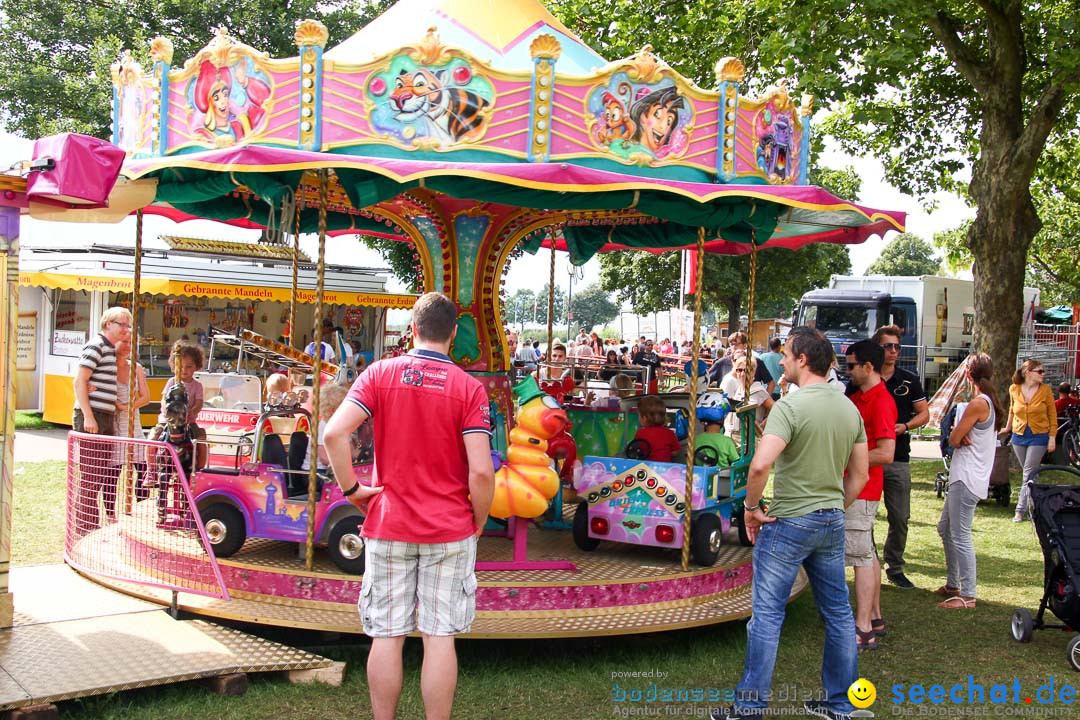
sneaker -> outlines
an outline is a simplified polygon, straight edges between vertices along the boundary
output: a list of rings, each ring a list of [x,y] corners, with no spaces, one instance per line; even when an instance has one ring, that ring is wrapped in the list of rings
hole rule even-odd
[[[850,715],[836,712],[830,709],[824,701],[816,700],[804,702],[804,709],[807,714],[828,720],[850,720],[852,716]]]
[[[1022,523],[1026,520],[1025,519],[1022,514],[1015,514],[1013,518],[1012,522],[1017,523]]]
[[[906,576],[902,571],[890,572],[892,571],[886,573],[887,578],[890,583],[902,589],[913,589],[916,587]]]

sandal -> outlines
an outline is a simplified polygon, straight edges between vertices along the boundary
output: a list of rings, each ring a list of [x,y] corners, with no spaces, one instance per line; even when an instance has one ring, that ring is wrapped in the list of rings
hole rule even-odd
[[[972,610],[976,608],[976,599],[973,597],[963,597],[958,595],[949,598],[944,601],[937,603],[938,607],[958,610],[962,609],[967,610]]]
[[[949,598],[960,596],[960,589],[946,585],[944,585],[933,591],[935,594]]]
[[[887,635],[887,631],[885,621],[881,618],[871,619],[872,630],[878,638]]]
[[[857,647],[858,651],[876,651],[878,647],[876,640],[876,634],[874,630],[865,631],[859,630],[856,626],[857,642]]]

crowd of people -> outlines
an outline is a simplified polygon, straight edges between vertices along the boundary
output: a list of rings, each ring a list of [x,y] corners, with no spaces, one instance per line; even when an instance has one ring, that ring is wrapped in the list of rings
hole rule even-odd
[[[694,378],[722,390],[734,404],[755,403],[757,444],[750,468],[741,523],[753,545],[754,578],[745,665],[732,705],[720,714],[732,718],[758,715],[767,704],[787,602],[800,569],[806,572],[826,630],[821,677],[827,697],[805,703],[807,712],[826,719],[847,716],[853,709],[846,691],[858,677],[858,652],[876,650],[887,628],[881,605],[882,576],[902,590],[916,587],[904,573],[911,491],[910,436],[930,418],[920,378],[898,367],[902,330],[889,324],[845,349],[847,385],[837,377],[838,359],[828,338],[813,328],[794,328],[783,345],[776,339],[763,353],[750,350],[747,335],[733,332],[724,348],[706,349]],[[401,688],[401,652],[405,635],[418,630],[424,640],[424,699],[430,713],[448,716],[457,679],[454,635],[468,631],[475,614],[475,545],[486,521],[493,485],[488,398],[482,386],[448,357],[456,330],[456,305],[444,295],[429,292],[417,301],[411,326],[413,349],[360,370],[354,381],[327,386],[318,436],[305,462],[333,468],[346,498],[364,512],[367,565],[359,605],[366,632],[374,638],[367,668],[374,716],[393,717]],[[976,561],[972,533],[977,503],[986,498],[998,440],[1008,435],[1027,482],[1054,445],[1059,414],[1080,401],[1067,383],[1059,387],[1056,400],[1038,360],[1025,360],[1014,374],[1007,406],[996,396],[991,357],[975,353],[964,363],[969,399],[960,405],[948,442],[954,449],[948,492],[938,524],[945,560],[945,583],[935,591],[944,610],[972,610],[977,606]],[[663,357],[690,349],[642,338],[632,345],[605,340],[583,328],[570,343],[554,342],[546,363],[538,344],[507,334],[514,366],[548,381],[572,377],[574,357],[600,359],[599,379],[610,382],[614,399],[641,392],[638,435],[649,461],[672,461],[680,449],[655,386],[665,369]],[[126,434],[126,416],[150,400],[143,369],[130,357],[131,314],[124,308],[110,308],[101,318],[101,332],[84,347],[75,384],[74,430],[91,434]],[[173,350],[174,383],[185,385],[192,425],[202,403],[202,387],[193,375],[203,362],[200,348],[179,342]],[[707,419],[695,449],[710,447],[721,466],[738,460],[741,428],[737,422]],[[353,480],[354,436],[363,425],[374,438],[375,485],[368,487]],[[84,471],[78,497],[82,506],[116,511],[107,476]],[[872,528],[883,502],[889,530],[880,555]],[[272,374],[266,392],[296,389],[292,378]],[[423,426],[428,434],[421,447],[394,428]],[[1032,511],[1025,485],[1015,510],[1017,522]],[[624,370],[632,364],[644,368],[644,382],[638,386]],[[854,606],[849,598],[845,567],[854,567]],[[78,519],[82,530],[94,529],[102,520],[88,515]],[[772,501],[766,509],[761,498],[772,474]],[[134,372],[136,393],[126,393]],[[340,344],[323,351],[345,354]]]

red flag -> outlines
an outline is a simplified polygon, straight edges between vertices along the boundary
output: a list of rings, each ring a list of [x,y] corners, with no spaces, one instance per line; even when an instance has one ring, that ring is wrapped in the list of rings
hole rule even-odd
[[[688,251],[689,257],[689,262],[688,264],[690,277],[689,280],[689,289],[688,294],[692,295],[697,292],[698,258],[697,249]]]

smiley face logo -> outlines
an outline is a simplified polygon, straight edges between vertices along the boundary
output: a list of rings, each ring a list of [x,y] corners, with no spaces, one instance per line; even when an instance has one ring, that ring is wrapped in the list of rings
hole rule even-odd
[[[874,685],[864,678],[860,678],[850,686],[848,692],[848,697],[851,703],[857,708],[864,709],[870,707],[874,702],[876,698],[876,689]]]

